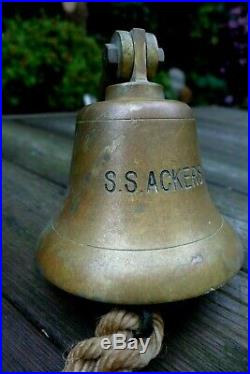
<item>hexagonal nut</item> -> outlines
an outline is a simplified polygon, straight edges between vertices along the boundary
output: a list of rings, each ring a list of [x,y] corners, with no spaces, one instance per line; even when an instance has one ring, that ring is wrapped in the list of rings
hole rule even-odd
[[[118,52],[117,47],[113,44],[105,44],[105,56],[107,60],[108,63],[113,64],[118,64]]]

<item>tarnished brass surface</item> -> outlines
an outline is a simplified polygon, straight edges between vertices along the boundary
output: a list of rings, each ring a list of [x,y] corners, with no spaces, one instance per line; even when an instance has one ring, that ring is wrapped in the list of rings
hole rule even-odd
[[[40,268],[45,277],[59,287],[74,294],[100,301],[128,304],[158,303],[189,298],[206,293],[222,285],[240,269],[243,258],[242,245],[232,229],[216,209],[209,197],[201,164],[195,124],[191,109],[185,104],[164,99],[161,86],[147,81],[147,56],[151,56],[152,65],[150,69],[154,72],[158,63],[156,55],[163,59],[156,42],[147,37],[144,30],[133,29],[130,34],[134,44],[133,69],[122,67],[122,75],[130,74],[131,81],[107,87],[106,100],[86,107],[78,115],[71,171],[69,192],[62,209],[55,221],[47,227],[40,240],[37,257]],[[148,45],[156,51],[147,54]],[[125,47],[119,53],[127,53]]]

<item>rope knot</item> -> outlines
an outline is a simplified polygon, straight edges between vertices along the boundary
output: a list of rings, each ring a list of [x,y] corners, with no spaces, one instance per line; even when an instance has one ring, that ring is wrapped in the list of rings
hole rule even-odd
[[[164,324],[160,315],[156,313],[150,313],[143,310],[142,318],[135,313],[124,310],[115,309],[105,315],[100,319],[95,331],[95,337],[77,343],[68,354],[63,371],[68,372],[87,372],[122,371],[131,371],[146,366],[160,351],[162,343],[164,331]],[[119,348],[116,343],[118,338],[120,343]]]

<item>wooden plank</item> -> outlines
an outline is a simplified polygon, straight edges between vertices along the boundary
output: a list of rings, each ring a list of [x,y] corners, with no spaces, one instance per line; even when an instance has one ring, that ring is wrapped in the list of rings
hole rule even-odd
[[[211,183],[209,183],[208,188],[212,198],[218,208],[222,214],[240,221],[248,222],[248,199],[246,195],[233,190],[229,188],[225,188]]]
[[[234,219],[234,218],[227,217],[227,219],[234,229],[235,229],[239,236],[243,244],[245,250],[245,254],[244,269],[248,267],[248,260],[247,262],[248,254],[248,228],[246,223],[242,221]]]
[[[66,186],[68,182],[68,177],[70,169],[70,164],[73,145],[72,140],[70,140],[57,134],[39,129],[26,126],[22,126],[15,123],[2,124],[3,147],[2,151],[5,158],[33,172],[43,176],[49,179]]]
[[[198,121],[201,119],[204,120],[204,119],[211,122],[215,122],[222,125],[235,127],[236,128],[241,128],[247,129],[248,123],[248,114],[247,110],[243,110],[234,108],[223,107],[214,105],[205,106],[195,107],[193,109],[194,114]]]
[[[9,115],[3,116],[3,123],[12,123],[28,125],[32,127],[43,129],[51,132],[58,133],[67,137],[68,136],[73,137],[75,129],[75,123],[76,113],[45,113],[39,114],[17,115]]]
[[[49,284],[40,276],[35,265],[34,258],[37,242],[42,230],[50,219],[59,209],[65,194],[65,189],[60,186],[40,178],[5,161],[3,166],[4,174],[4,206],[3,261],[4,265],[3,286],[3,291],[13,303],[17,305],[30,320],[45,330],[58,341],[59,346],[67,347],[71,342],[70,336],[75,334],[79,341],[84,330],[84,337],[92,332],[91,319],[92,313],[89,303],[80,303],[80,300],[56,289]]]
[[[231,281],[231,282],[227,284],[223,287],[222,292],[223,292],[238,301],[245,304],[246,306],[248,303],[248,274],[244,273],[245,272],[240,272],[239,277],[234,277]]]
[[[22,315],[19,311],[10,304],[7,300],[3,300],[2,308],[3,316],[3,347],[2,366],[3,372],[21,372],[25,371],[34,372],[46,372],[51,370],[52,367],[59,372],[62,368],[63,364],[61,354],[54,344],[52,344],[46,336],[46,331],[39,331],[26,319]]]
[[[231,165],[236,166],[247,168],[247,152],[248,148],[247,139],[247,132],[241,136],[238,134],[226,136],[222,133],[219,137],[217,132],[205,131],[202,127],[198,127],[198,131],[199,141],[203,156],[208,157],[212,153],[216,154],[219,163],[223,163]]]
[[[75,341],[92,335],[96,317],[110,309],[111,305],[95,303],[69,295],[47,284],[35,270],[33,259],[37,239],[41,230],[60,205],[65,190],[60,186],[43,179],[5,161],[4,166],[5,175],[4,180],[4,226],[3,289],[10,299],[36,326],[43,327],[63,351]],[[147,370],[159,369],[179,371],[187,370],[192,371],[217,370],[230,371],[247,371],[247,311],[245,291],[247,287],[247,279],[242,271],[225,287],[218,291],[201,298],[180,303],[174,303],[161,306],[166,319],[167,337],[169,352],[153,362]]]
[[[235,144],[239,146],[243,146],[243,148],[247,148],[248,140],[245,136],[247,133],[247,127],[239,126],[231,124],[222,124],[215,121],[211,120],[198,119],[197,123],[198,131],[199,136],[203,137],[203,138],[208,140],[208,142],[211,140],[217,142],[220,146],[220,140],[231,147],[231,144]],[[219,151],[221,148],[219,146]]]
[[[247,195],[248,189],[248,175],[247,168],[243,167],[240,167],[232,165],[228,162],[224,163],[218,162],[218,158],[216,154],[210,153],[209,158],[205,152],[202,156],[203,163],[203,167],[205,171],[206,180],[211,183],[214,183],[218,185],[225,186],[223,187],[234,189],[234,190]]]

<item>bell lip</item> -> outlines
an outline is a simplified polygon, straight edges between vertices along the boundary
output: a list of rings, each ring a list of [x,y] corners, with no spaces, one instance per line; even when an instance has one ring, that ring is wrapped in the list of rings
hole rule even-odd
[[[142,274],[132,279],[126,279],[126,286],[124,289],[124,274],[121,274],[121,269],[118,269],[115,274],[112,274],[112,266],[106,273],[106,285],[104,276],[101,282],[96,274],[100,275],[100,272],[92,270],[90,264],[85,263],[85,271],[75,272],[78,264],[73,264],[76,268],[72,268],[58,265],[58,256],[54,250],[50,251],[46,251],[50,248],[43,245],[38,248],[37,255],[37,261],[39,270],[46,279],[59,288],[71,294],[95,301],[113,304],[129,305],[158,304],[183,300],[205,295],[221,287],[237,274],[242,267],[244,255],[242,244],[228,223],[225,223],[223,229],[213,236],[198,242],[178,247],[185,248],[185,252],[178,255],[181,258],[188,253],[189,259],[198,257],[197,253],[202,253],[205,264],[205,266],[201,266],[200,270],[190,265],[190,269],[186,271],[183,278],[183,271],[174,267],[167,274],[161,257],[160,259],[162,266],[159,271],[150,276],[153,278],[148,283],[148,278],[150,270],[145,270],[143,279]],[[124,272],[128,275],[133,271],[133,275],[136,275],[136,271],[139,267],[145,255],[145,251],[136,251],[137,262]],[[113,253],[110,250],[106,253],[99,249],[95,251],[100,253],[93,254],[93,248],[91,248],[92,253],[90,257],[100,256],[102,254],[107,264],[112,264]],[[157,259],[160,251],[156,251],[150,260],[151,270],[156,263],[159,265],[159,258]],[[131,257],[131,251],[121,251],[120,253],[126,258]],[[89,252],[89,248],[80,247],[83,252],[82,257],[86,257],[86,252]],[[202,246],[207,248],[205,256],[202,250]],[[69,252],[65,255],[69,260]],[[174,255],[170,261],[175,261]],[[204,281],[204,271],[206,275],[206,280]],[[69,272],[74,276],[68,277]],[[210,242],[204,245],[206,240]],[[168,283],[168,287],[163,286]],[[198,261],[195,265],[199,265]],[[177,270],[175,274],[173,270]]]

